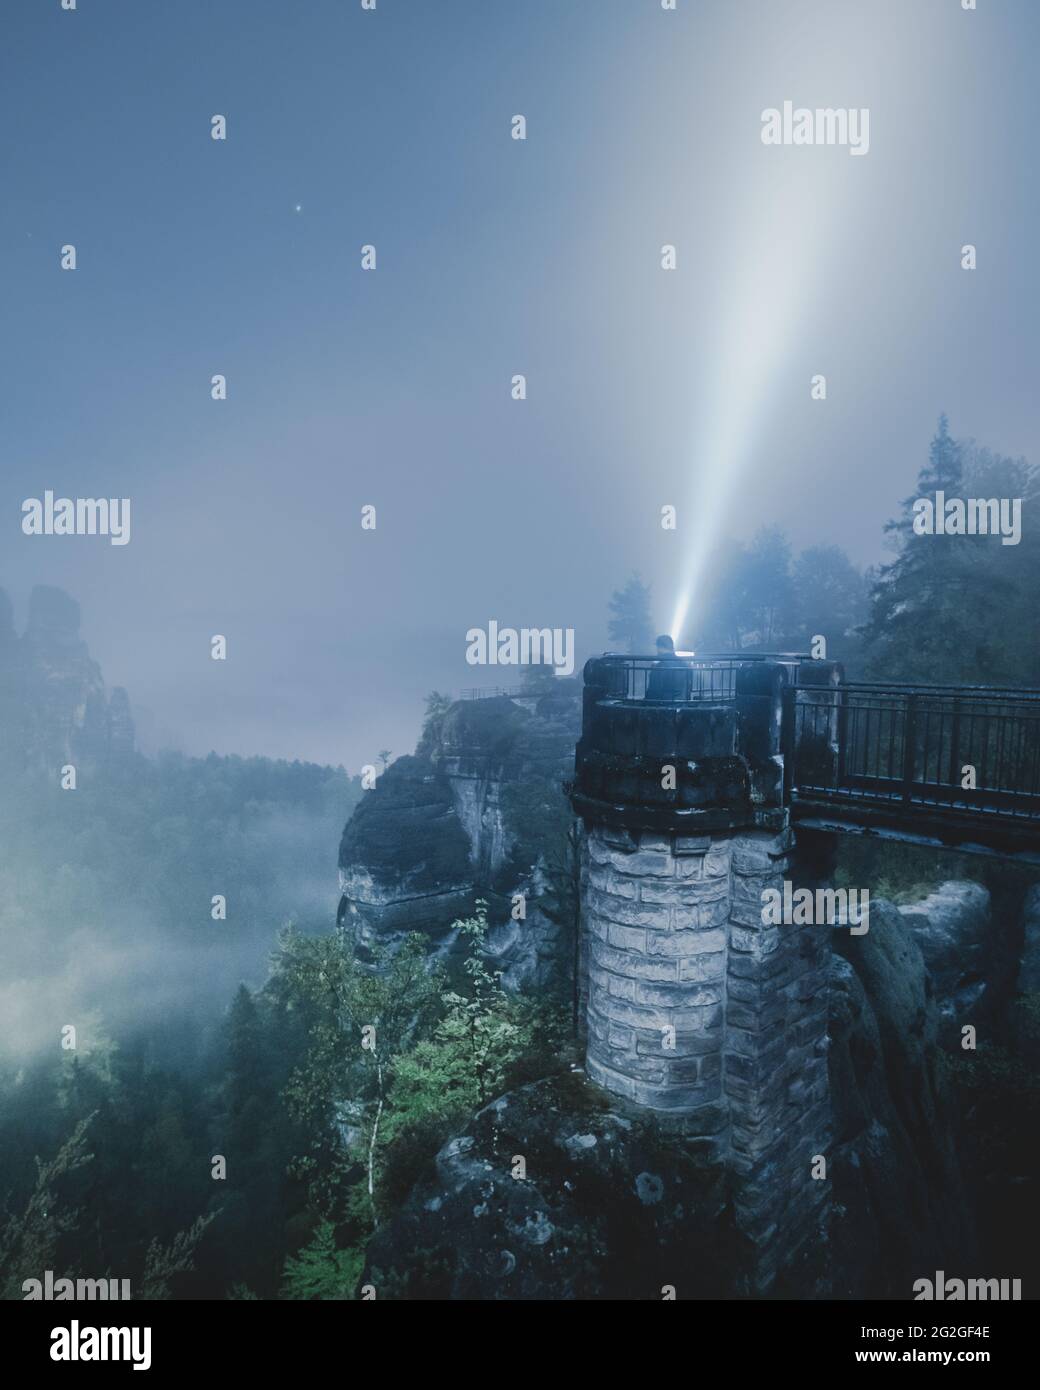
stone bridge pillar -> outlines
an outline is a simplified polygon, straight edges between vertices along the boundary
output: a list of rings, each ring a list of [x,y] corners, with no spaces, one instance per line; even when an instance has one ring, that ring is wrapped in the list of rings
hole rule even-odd
[[[783,793],[784,690],[798,686],[797,698],[821,699],[807,687],[829,686],[841,677],[834,663],[784,658],[750,660],[682,658],[668,668],[665,686],[650,659],[603,657],[586,664],[583,720],[571,799],[585,826],[581,951],[588,1076],[607,1091],[680,1122],[730,1174],[737,1224],[754,1245],[756,1292],[770,1289],[779,1270],[813,1243],[825,1213],[829,1183],[813,1176],[814,1156],[827,1156],[830,1133],[826,1058],[828,927],[763,925],[763,893],[798,875]],[[646,699],[657,687],[668,699]]]

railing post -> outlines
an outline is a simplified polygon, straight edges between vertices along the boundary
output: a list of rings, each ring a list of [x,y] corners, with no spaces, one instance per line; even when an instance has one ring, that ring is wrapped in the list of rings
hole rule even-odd
[[[961,711],[960,702],[954,697],[951,730],[951,738],[949,772],[951,787],[955,789],[959,787],[960,779],[960,761],[959,748]]]
[[[838,749],[836,772],[836,789],[840,789],[845,780],[847,768],[848,720],[848,691],[839,687],[838,724],[838,731],[837,735]]]
[[[903,782],[902,801],[907,802],[912,801],[912,791],[916,758],[916,730],[918,697],[916,693],[907,694],[904,717]]]
[[[795,724],[797,707],[796,703],[797,689],[794,685],[785,685],[781,692],[781,720],[780,745],[783,761],[782,799],[785,806],[790,805],[794,788],[794,765],[796,745],[796,735]]]

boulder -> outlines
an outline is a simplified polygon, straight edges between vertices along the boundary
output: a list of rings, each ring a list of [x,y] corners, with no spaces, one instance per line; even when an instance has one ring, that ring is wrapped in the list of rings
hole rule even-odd
[[[947,881],[920,902],[900,907],[899,912],[912,930],[925,962],[943,1023],[943,1041],[955,1045],[960,1026],[978,1017],[990,979],[992,960],[992,942],[989,892],[982,885],[969,881]]]
[[[378,1299],[542,1300],[613,1299],[660,1301],[670,1286],[679,1299],[735,1296],[741,1285],[747,1250],[729,1220],[724,1172],[707,1164],[693,1143],[599,1091],[576,1072],[537,1082],[503,1095],[479,1112],[468,1127],[442,1147],[431,1170],[412,1192],[402,1209],[370,1239],[362,1282],[374,1285]]]
[[[363,795],[342,836],[340,852],[341,921],[348,920],[355,933],[361,959],[371,959],[375,946],[392,950],[411,932],[425,933],[436,951],[450,950],[454,940],[450,932],[452,920],[472,913],[474,892],[469,842],[458,817],[449,785],[426,757],[404,756],[389,766],[372,789]]]
[[[370,1240],[363,1282],[374,1284],[379,1298],[480,1299],[660,1299],[669,1285],[680,1299],[724,1299],[748,1296],[755,1256],[732,1219],[733,1179],[683,1119],[654,1116],[601,1091],[576,1072],[522,1086],[487,1105],[444,1146],[396,1214]],[[774,1297],[810,1297],[826,1286],[835,1298],[911,1298],[914,1279],[937,1268],[966,1268],[976,1247],[953,1139],[953,1121],[937,1039],[939,1019],[920,948],[898,908],[883,900],[874,904],[867,936],[839,935],[831,976],[828,1062],[835,1137],[827,1155],[834,1200],[829,1235],[805,1263],[781,1270]]]
[[[830,1166],[834,1200],[831,1231],[835,1297],[910,1299],[913,1281],[929,1270],[963,1264],[975,1244],[955,1143],[955,1118],[938,1043],[939,1015],[917,937],[904,914],[884,899],[871,903],[870,933],[857,937],[838,933],[830,983],[829,1076],[835,1138]]]
[[[571,816],[560,785],[572,761],[579,705],[560,693],[537,715],[505,696],[454,702],[425,733],[415,755],[397,759],[363,798],[344,830],[340,849],[341,919],[354,926],[360,958],[372,960],[378,946],[393,950],[410,931],[427,934],[432,952],[449,956],[457,942],[451,922],[472,915],[476,897],[487,900],[490,924],[485,953],[509,990],[559,987],[568,968],[566,934],[552,889],[542,872],[545,860],[559,851]],[[525,897],[524,918],[515,921],[511,914],[515,894]]]

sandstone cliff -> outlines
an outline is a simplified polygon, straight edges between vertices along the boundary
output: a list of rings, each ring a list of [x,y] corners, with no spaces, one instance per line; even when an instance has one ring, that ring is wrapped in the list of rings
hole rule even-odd
[[[576,1075],[542,1081],[501,1097],[483,1109],[463,1132],[448,1142],[400,1212],[370,1242],[365,1281],[376,1283],[383,1298],[609,1298],[660,1300],[667,1285],[682,1299],[741,1297],[750,1294],[751,1251],[735,1229],[730,1181],[722,1167],[684,1134],[683,1125],[636,1109]],[[834,1198],[830,1220],[815,1248],[781,1275],[775,1297],[908,1298],[920,1272],[962,1263],[974,1248],[970,1212],[956,1153],[954,1115],[938,1046],[939,1014],[920,949],[896,907],[881,900],[872,907],[871,933],[848,941],[847,956],[834,957],[830,990],[829,1067],[835,1138],[828,1160]],[[525,1157],[526,1175],[518,1182],[513,1169],[516,1154]]]
[[[454,944],[451,922],[472,913],[475,897],[487,898],[492,926],[487,948],[510,988],[550,986],[560,974],[564,932],[543,869],[565,838],[570,813],[560,786],[571,767],[580,714],[577,693],[562,692],[520,705],[506,696],[456,702],[427,727],[415,754],[397,759],[365,794],[344,831],[340,849],[341,918],[355,929],[358,953],[369,959],[377,946],[393,950],[410,931],[427,934],[433,954],[449,955]],[[524,895],[524,919],[515,921],[512,912],[514,895]]]
[[[31,592],[27,625],[19,638],[14,626],[11,605],[7,595],[0,589],[0,760],[10,768],[37,767],[55,771],[65,763],[107,763],[130,755],[134,749],[134,726],[126,691],[118,687],[107,693],[98,665],[92,660],[80,635],[80,607],[61,589],[38,585]]]

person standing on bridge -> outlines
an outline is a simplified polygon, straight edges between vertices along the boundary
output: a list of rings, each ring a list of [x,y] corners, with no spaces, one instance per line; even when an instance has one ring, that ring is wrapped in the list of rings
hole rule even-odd
[[[658,702],[681,702],[687,698],[687,670],[675,653],[674,642],[670,635],[662,634],[656,638],[655,645],[657,661],[648,676],[645,699]]]

